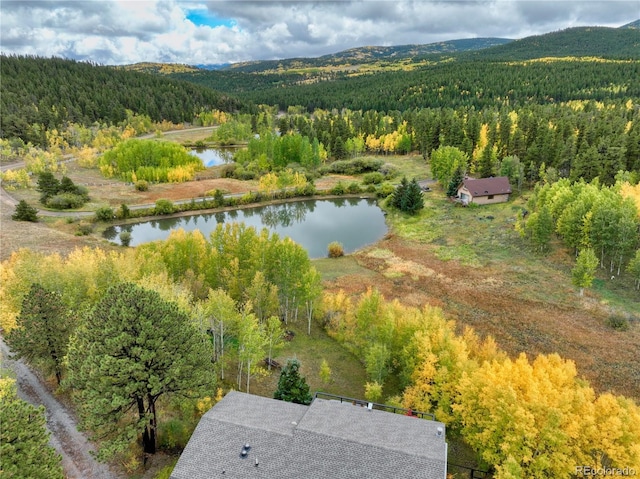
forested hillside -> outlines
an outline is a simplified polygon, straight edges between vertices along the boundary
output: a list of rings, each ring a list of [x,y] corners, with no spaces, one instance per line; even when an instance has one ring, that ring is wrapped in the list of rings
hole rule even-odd
[[[328,67],[320,58],[315,69],[303,61],[259,62],[241,69],[250,73],[235,71],[204,71],[177,73],[172,76],[236,95],[245,101],[278,105],[281,110],[293,105],[301,105],[312,111],[316,108],[343,108],[384,111],[426,107],[447,107],[470,106],[481,108],[489,106],[539,104],[587,99],[600,101],[640,96],[640,42],[640,30],[628,29],[594,28],[573,29],[525,39],[477,51],[454,54],[433,54],[393,60],[393,56],[371,58],[363,54],[359,60],[354,56],[340,66]]]
[[[238,101],[211,89],[167,78],[56,58],[4,56],[0,56],[0,74],[2,78],[0,94],[1,124],[0,136],[4,138],[19,137],[24,141],[39,145],[46,145],[45,130],[57,128],[69,122],[89,125],[95,122],[116,124],[127,118],[126,110],[150,117],[155,123],[164,120],[176,123],[192,121],[195,114],[203,110],[218,109],[228,111],[238,108]]]
[[[480,50],[510,42],[513,40],[501,38],[473,38],[418,45],[382,46],[370,46],[355,48],[336,53],[315,58],[300,58],[264,61],[245,62],[233,64],[223,70],[249,73],[286,71],[327,67],[333,66],[339,69],[346,69],[350,65],[354,65],[378,62],[396,62],[406,59],[411,59],[436,54],[450,54],[459,52]]]

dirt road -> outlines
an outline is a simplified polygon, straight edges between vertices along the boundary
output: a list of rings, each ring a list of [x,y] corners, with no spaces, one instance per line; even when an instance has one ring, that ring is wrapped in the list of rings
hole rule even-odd
[[[0,338],[0,350],[3,366],[14,371],[19,395],[23,399],[35,405],[44,405],[46,410],[47,426],[51,433],[50,443],[62,457],[62,463],[67,479],[115,479],[117,476],[111,472],[107,466],[96,461],[91,454],[94,449],[84,434],[78,431],[74,417],[48,390],[31,370],[20,360],[12,360],[10,351],[2,338]]]

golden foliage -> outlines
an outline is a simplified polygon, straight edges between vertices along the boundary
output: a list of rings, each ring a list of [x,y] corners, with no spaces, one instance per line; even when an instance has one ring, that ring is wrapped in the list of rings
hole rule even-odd
[[[626,182],[621,185],[620,192],[623,198],[631,198],[634,202],[639,215],[640,215],[640,183],[634,186],[627,182]]]

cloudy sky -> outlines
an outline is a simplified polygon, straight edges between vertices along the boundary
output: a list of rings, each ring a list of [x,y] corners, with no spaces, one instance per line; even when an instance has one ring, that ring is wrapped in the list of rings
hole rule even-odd
[[[474,37],[494,37],[521,38],[577,26],[604,26],[617,27],[640,18],[640,0],[623,1],[607,0],[442,0],[438,1],[416,0],[293,1],[241,0],[0,0],[0,50],[5,54],[25,54],[49,57],[54,56],[106,64],[126,64],[144,61],[195,64],[212,64],[252,60],[318,56],[360,46],[419,44]]]

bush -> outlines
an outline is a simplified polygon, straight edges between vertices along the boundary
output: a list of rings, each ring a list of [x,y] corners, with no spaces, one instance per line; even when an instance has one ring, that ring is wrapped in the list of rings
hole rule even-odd
[[[12,219],[16,221],[24,221],[37,222],[37,209],[27,204],[25,200],[21,200],[16,207],[14,214],[12,215]]]
[[[619,315],[613,315],[608,318],[606,322],[608,326],[615,330],[622,331],[627,331],[629,328],[629,321],[625,318]]]
[[[90,223],[82,221],[78,225],[77,231],[76,232],[76,236],[85,236],[90,235],[93,231],[93,227]]]
[[[386,183],[381,184],[377,190],[377,196],[380,198],[386,198],[392,194],[395,190],[395,187],[389,183],[384,182]]]
[[[365,185],[379,184],[383,182],[385,178],[385,177],[382,173],[378,172],[372,172],[364,175],[362,179],[362,183]]]
[[[362,192],[362,190],[360,186],[357,182],[351,182],[347,187],[347,189],[346,189],[348,193],[355,194]]]
[[[158,443],[161,448],[166,448],[170,449],[179,448],[181,451],[186,445],[190,436],[190,430],[185,423],[185,422],[179,419],[171,419],[162,425],[159,432]]]
[[[105,206],[106,207],[101,207],[96,210],[95,215],[95,219],[98,221],[107,222],[111,221],[115,217],[113,209],[109,207]]]
[[[320,172],[352,175],[361,173],[377,171],[382,167],[384,163],[381,159],[377,159],[356,158],[351,160],[337,160],[325,166],[320,169]]]
[[[145,180],[139,180],[135,182],[135,188],[136,190],[141,192],[145,192],[149,190],[149,183]]]
[[[46,202],[46,206],[55,209],[73,209],[82,207],[86,201],[84,197],[76,194],[70,193],[61,193],[49,198]]]
[[[343,245],[339,242],[335,241],[328,244],[328,257],[333,258],[335,258],[344,256],[344,250]]]
[[[235,170],[237,169],[238,165],[237,163],[229,163],[231,164],[226,164],[219,166],[220,177],[225,178],[233,178],[235,175]]]
[[[248,170],[240,166],[235,169],[233,177],[237,179],[246,181],[247,180],[252,180],[256,178],[257,174],[255,171]]]
[[[129,208],[125,203],[121,204],[119,214],[119,218],[126,219],[130,217],[131,213],[130,209]]]
[[[399,174],[399,172],[398,168],[394,165],[387,163],[386,162],[379,170],[379,172],[383,175],[385,180],[389,180],[394,178],[395,177]]]
[[[341,183],[343,182],[338,182],[330,191],[331,194],[336,195],[342,195],[345,193],[345,189],[343,184]]]
[[[158,199],[155,203],[154,214],[159,215],[165,215],[172,214],[175,210],[175,206],[170,200],[166,199]]]

